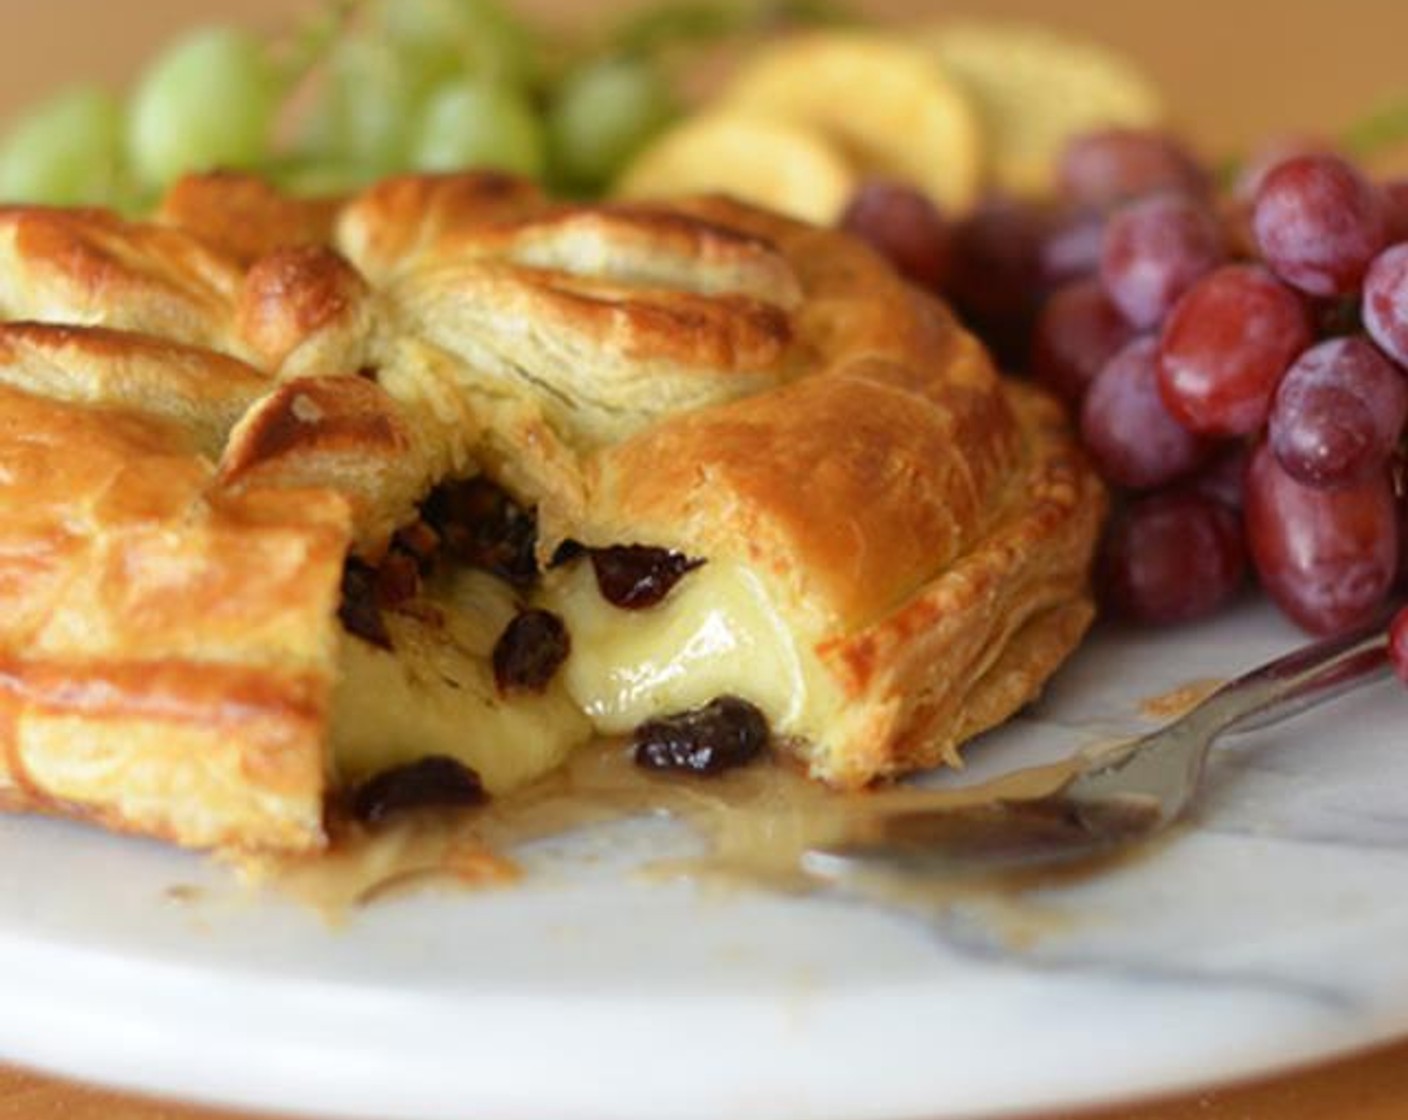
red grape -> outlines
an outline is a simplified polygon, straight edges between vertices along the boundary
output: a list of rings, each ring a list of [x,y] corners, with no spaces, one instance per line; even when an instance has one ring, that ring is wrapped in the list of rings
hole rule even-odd
[[[1038,381],[1072,405],[1078,405],[1089,385],[1105,364],[1133,335],[1133,330],[1107,297],[1099,281],[1092,278],[1073,282],[1055,291],[1043,306],[1034,326],[1031,371]]]
[[[1237,515],[1222,503],[1192,491],[1181,489],[1148,496],[1131,503],[1112,526],[1102,557],[1102,586],[1110,603],[1124,615],[1141,622],[1164,624],[1186,621],[1212,613],[1237,591],[1245,575],[1245,550]]]
[[[1158,487],[1194,470],[1208,458],[1213,446],[1178,423],[1168,412],[1159,394],[1157,364],[1158,341],[1148,337],[1133,340],[1107,363],[1091,385],[1081,411],[1081,436],[1101,475],[1114,484],[1134,489]]]
[[[1160,388],[1166,405],[1175,418],[1195,432],[1211,435],[1246,435],[1258,430],[1266,419],[1277,384],[1289,365],[1312,341],[1309,316],[1301,299],[1264,269],[1253,265],[1232,265],[1220,267],[1193,286],[1175,306],[1162,331],[1159,360]]]
[[[1408,608],[1398,611],[1391,624],[1389,651],[1391,661],[1397,674],[1402,681],[1408,684]]]
[[[1244,504],[1244,483],[1248,457],[1247,446],[1240,441],[1223,447],[1215,459],[1190,480],[1188,484],[1190,489],[1217,500],[1231,509],[1240,512]]]
[[[1175,621],[1209,612],[1234,593],[1250,563],[1283,611],[1307,629],[1326,633],[1356,623],[1376,611],[1396,580],[1408,591],[1408,493],[1408,379],[1408,177],[1376,185],[1323,138],[1284,137],[1257,150],[1241,167],[1234,185],[1217,194],[1210,174],[1176,138],[1158,130],[1111,128],[1075,137],[1062,152],[1056,171],[1060,197],[1053,206],[992,199],[953,228],[949,293],[958,309],[1000,353],[1029,332],[1028,368],[1038,382],[1077,409],[1081,437],[1099,473],[1124,496],[1101,555],[1106,592],[1126,614],[1149,621]],[[1408,682],[1408,618],[1399,621],[1400,667]]]
[[[1028,359],[1030,332],[1041,292],[1040,255],[1047,228],[1046,216],[1033,205],[995,196],[986,199],[954,226],[948,293],[959,310],[1005,366],[1018,366]]]
[[[891,180],[873,179],[863,183],[840,218],[840,227],[868,242],[910,280],[925,288],[936,290],[943,286],[946,277],[949,257],[949,229],[937,207],[924,193],[903,183]]]
[[[1158,325],[1184,291],[1223,260],[1225,254],[1219,224],[1199,202],[1177,194],[1161,194],[1129,204],[1114,214],[1106,228],[1100,262],[1100,275],[1110,299],[1136,328],[1145,329]]]
[[[1102,209],[1160,190],[1170,190],[1200,196],[1209,194],[1210,179],[1196,159],[1177,139],[1158,131],[1128,128],[1112,128],[1085,133],[1075,138],[1065,147],[1058,161],[1057,176],[1062,190],[1070,200],[1081,206]]]
[[[1400,589],[1408,588],[1408,491],[1404,485],[1404,472],[1408,465],[1401,457],[1395,457],[1392,466],[1393,485],[1397,501],[1397,514],[1399,549],[1399,568],[1395,582],[1395,586]]]
[[[1252,558],[1264,587],[1286,614],[1308,631],[1326,635],[1368,621],[1382,605],[1394,581],[1398,562],[1397,509],[1387,470],[1357,485],[1332,491],[1302,485],[1283,470],[1268,445],[1263,443],[1253,454],[1246,481],[1246,530]]]
[[[1333,487],[1352,484],[1382,472],[1395,448],[1408,415],[1408,384],[1401,373],[1365,338],[1354,336],[1330,339],[1307,350],[1292,366],[1279,385],[1268,422],[1270,445],[1281,467],[1299,482],[1310,486]]]
[[[1408,179],[1398,178],[1381,183],[1380,188],[1385,202],[1388,228],[1388,242],[1393,243],[1408,240]]]
[[[1321,296],[1353,294],[1373,258],[1387,243],[1387,205],[1381,192],[1352,165],[1336,156],[1308,155],[1294,157],[1269,171],[1255,199],[1253,229],[1264,260],[1281,278],[1305,292]]]
[[[1055,220],[1041,248],[1040,261],[1041,280],[1046,287],[1054,289],[1073,281],[1091,276],[1098,271],[1107,217],[1099,212],[1080,211]]]
[[[1362,313],[1366,329],[1378,345],[1401,365],[1408,365],[1408,243],[1393,246],[1381,254],[1372,262],[1364,280]]]
[[[1232,197],[1238,201],[1253,202],[1268,174],[1278,166],[1293,158],[1310,155],[1339,156],[1339,152],[1332,142],[1322,137],[1288,135],[1273,138],[1257,146],[1239,167],[1232,188]]]

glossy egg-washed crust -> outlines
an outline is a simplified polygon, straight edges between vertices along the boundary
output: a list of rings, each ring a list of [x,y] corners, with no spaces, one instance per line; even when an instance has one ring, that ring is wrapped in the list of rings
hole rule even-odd
[[[0,209],[0,512],[0,807],[67,813],[201,848],[307,850],[324,845],[323,804],[334,776],[325,734],[336,660],[338,579],[348,549],[375,560],[437,479],[484,470],[539,513],[544,555],[567,537],[592,545],[646,543],[748,564],[819,658],[837,715],[819,742],[790,744],[817,778],[848,788],[956,757],[958,745],[1027,702],[1076,643],[1091,617],[1087,571],[1105,500],[1054,404],[1031,389],[998,379],[983,351],[940,304],[906,286],[871,252],[847,238],[717,198],[646,207],[559,206],[520,181],[489,175],[398,178],[339,204],[289,199],[254,179],[220,174],[178,183],[152,221],[134,224],[95,210]]]

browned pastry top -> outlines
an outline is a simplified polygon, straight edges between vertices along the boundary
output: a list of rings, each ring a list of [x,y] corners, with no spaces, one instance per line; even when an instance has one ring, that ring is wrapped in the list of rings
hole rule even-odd
[[[1052,403],[998,377],[983,350],[940,303],[910,288],[870,250],[846,237],[715,197],[659,206],[563,206],[520,181],[489,174],[393,178],[340,205],[296,202],[247,177],[223,175],[181,182],[149,225],[90,211],[0,210],[0,356],[2,501],[11,512],[0,578],[12,617],[0,640],[9,745],[0,801],[63,808],[196,844],[292,847],[312,845],[329,766],[323,724],[336,665],[336,587],[348,546],[374,562],[437,480],[484,471],[538,515],[543,557],[568,538],[592,547],[639,542],[748,568],[820,666],[835,721],[816,741],[791,744],[818,777],[848,787],[955,756],[957,744],[1029,699],[1089,621],[1087,567],[1104,499]],[[124,731],[140,796],[81,784],[62,765],[105,739],[126,695],[147,723]],[[266,781],[275,708],[235,700],[263,681],[299,713],[275,752],[300,782]],[[179,787],[206,795],[222,781],[231,803],[192,815],[169,804]],[[160,756],[175,721],[195,730],[181,757]],[[225,744],[219,765],[200,762],[217,727]],[[248,737],[226,717],[261,712]],[[46,750],[53,780],[34,777]]]

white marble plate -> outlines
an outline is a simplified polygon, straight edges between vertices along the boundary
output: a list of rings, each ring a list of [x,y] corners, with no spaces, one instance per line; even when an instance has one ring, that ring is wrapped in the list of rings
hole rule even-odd
[[[1130,1097],[1263,1071],[1408,1032],[1408,694],[1386,682],[1278,728],[1240,738],[1218,758],[1206,807],[1192,830],[1151,857],[1012,909],[977,905],[936,924],[853,901],[702,892],[686,883],[644,884],[629,873],[643,857],[688,850],[690,839],[664,821],[610,828],[538,848],[526,887],[481,895],[426,895],[372,908],[338,932],[290,904],[241,896],[218,869],[159,847],[48,820],[0,820],[0,1056],[48,1069],[191,1098],[339,1117],[536,1120],[697,1118],[851,1120],[984,1116]],[[1062,675],[1039,710],[982,743],[972,777],[1056,753],[1139,721],[1136,701],[1198,678],[1229,675],[1301,640],[1267,609],[1253,606],[1210,625],[1151,638],[1103,632]],[[199,902],[173,901],[170,887],[198,884]],[[1003,940],[1018,929],[1032,936],[1018,947]]]

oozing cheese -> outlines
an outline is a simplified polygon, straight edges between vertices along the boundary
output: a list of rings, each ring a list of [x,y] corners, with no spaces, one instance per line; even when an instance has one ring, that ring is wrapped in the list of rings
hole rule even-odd
[[[775,734],[811,737],[824,723],[825,690],[818,685],[819,667],[811,650],[791,633],[757,576],[739,564],[714,560],[687,574],[662,603],[642,610],[622,610],[601,597],[589,562],[580,561],[548,574],[541,596],[542,605],[563,617],[572,639],[572,651],[562,674],[566,690],[601,733],[625,733],[647,719],[697,706],[726,693],[752,701],[764,712]]]
[[[599,593],[590,564],[580,561],[547,574],[537,604],[562,616],[570,635],[571,653],[546,692],[498,695],[491,668],[492,647],[518,608],[512,590],[496,578],[472,570],[454,573],[427,591],[444,618],[440,626],[397,611],[384,615],[394,653],[347,634],[341,637],[341,671],[332,718],[334,762],[342,778],[351,781],[428,754],[449,754],[476,770],[491,794],[500,795],[554,768],[593,733],[624,734],[649,719],[695,707],[727,693],[756,703],[776,735],[815,739],[834,713],[815,654],[787,626],[757,575],[740,565],[715,560],[687,574],[662,603],[642,610],[623,610],[608,603]]]
[[[477,772],[489,793],[498,796],[558,766],[574,746],[590,737],[590,727],[556,679],[543,694],[498,695],[489,658],[494,643],[516,611],[512,590],[492,576],[464,570],[431,589],[429,597],[444,616],[443,627],[394,611],[384,615],[394,653],[347,634],[341,636],[341,674],[334,698],[332,741],[335,764],[343,780],[351,780],[434,753],[456,757]]]

